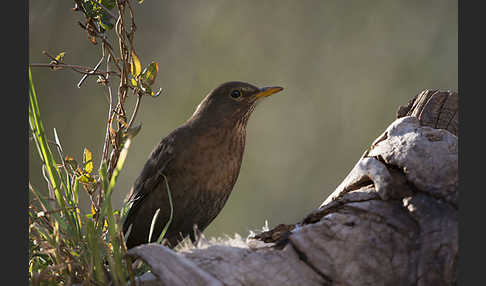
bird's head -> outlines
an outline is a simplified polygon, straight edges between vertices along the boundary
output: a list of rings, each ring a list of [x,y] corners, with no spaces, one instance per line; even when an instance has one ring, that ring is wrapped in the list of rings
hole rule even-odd
[[[282,90],[282,87],[266,87],[260,88],[245,82],[232,81],[224,83],[212,90],[203,100],[198,106],[190,120],[197,120],[209,125],[224,124],[241,124],[246,125],[248,119],[257,104],[267,97]]]

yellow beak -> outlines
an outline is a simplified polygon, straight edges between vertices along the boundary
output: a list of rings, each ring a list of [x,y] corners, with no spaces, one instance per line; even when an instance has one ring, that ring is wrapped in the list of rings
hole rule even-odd
[[[275,86],[277,87],[264,87],[260,89],[260,92],[256,94],[256,96],[257,100],[264,98],[273,94],[279,92],[283,90],[283,88],[281,87]]]

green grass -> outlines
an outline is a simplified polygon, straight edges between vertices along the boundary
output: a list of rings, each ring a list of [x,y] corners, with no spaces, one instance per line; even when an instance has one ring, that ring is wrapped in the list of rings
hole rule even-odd
[[[93,172],[92,161],[84,162],[83,166],[72,166],[72,160],[65,160],[63,151],[56,133],[55,145],[61,158],[56,162],[44,129],[40,114],[37,98],[31,74],[29,69],[29,120],[31,133],[42,163],[50,195],[45,196],[28,184],[32,200],[29,205],[29,278],[31,285],[54,285],[87,282],[92,285],[105,285],[110,281],[115,285],[125,285],[128,280],[133,280],[133,271],[130,260],[124,257],[126,248],[121,228],[122,219],[119,215],[120,211],[112,209],[111,196],[118,177],[123,167],[132,138],[127,137],[115,169],[109,181],[106,175],[106,162],[103,163],[98,173]],[[87,190],[97,184],[101,184],[102,190],[102,198],[99,211],[85,214],[79,210],[79,194],[85,186]]]

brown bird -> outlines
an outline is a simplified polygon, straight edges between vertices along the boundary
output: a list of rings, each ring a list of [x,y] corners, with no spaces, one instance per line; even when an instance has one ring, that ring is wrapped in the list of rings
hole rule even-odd
[[[184,124],[173,131],[154,148],[131,189],[128,201],[131,205],[123,225],[123,231],[127,237],[127,247],[130,248],[148,242],[149,234],[154,214],[159,211],[150,242],[156,241],[170,217],[170,205],[167,188],[168,184],[173,204],[173,217],[165,235],[169,246],[174,247],[185,237],[190,236],[194,242],[194,225],[202,232],[220,212],[228,198],[238,177],[245,145],[246,129],[248,120],[255,107],[262,99],[284,89],[280,87],[270,87],[258,88],[248,83],[235,81],[225,83],[214,89],[199,104],[194,113]]]

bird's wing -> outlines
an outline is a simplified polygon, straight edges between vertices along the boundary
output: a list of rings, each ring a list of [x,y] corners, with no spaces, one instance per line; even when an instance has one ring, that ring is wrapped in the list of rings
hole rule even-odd
[[[132,187],[127,202],[127,204],[131,205],[123,225],[123,232],[126,232],[136,216],[136,214],[141,205],[144,200],[152,190],[156,189],[157,185],[163,182],[164,179],[163,174],[167,166],[174,157],[173,142],[173,136],[167,136],[153,150],[144,166],[142,171]]]

